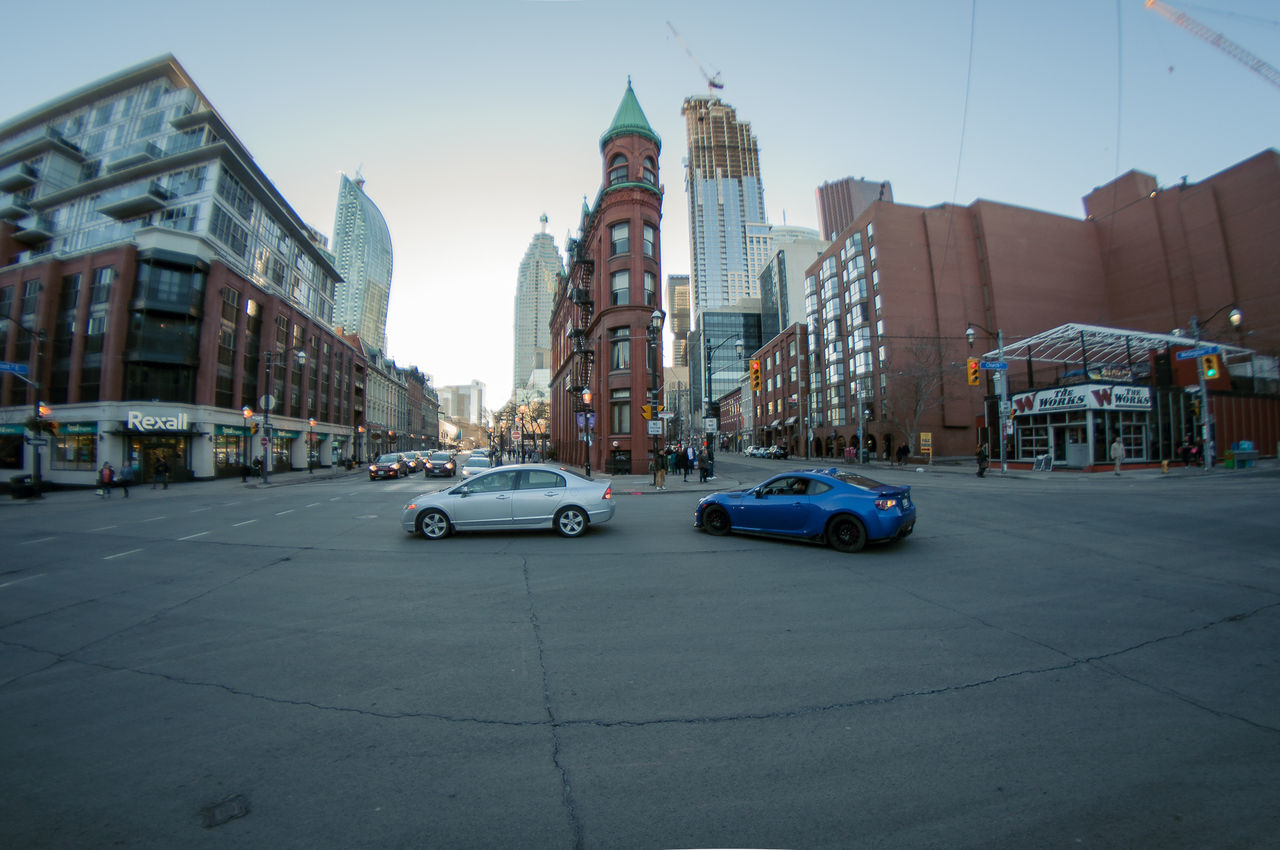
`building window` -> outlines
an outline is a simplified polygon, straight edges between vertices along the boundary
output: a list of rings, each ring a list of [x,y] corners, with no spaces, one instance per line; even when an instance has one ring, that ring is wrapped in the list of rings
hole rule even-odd
[[[657,279],[654,273],[645,271],[644,276],[645,305],[649,306],[656,306],[656,283]]]
[[[622,270],[611,273],[611,305],[626,305],[630,303],[629,298],[629,270]]]
[[[615,434],[631,434],[631,415],[630,388],[623,388],[610,390],[610,433]]]
[[[645,224],[643,227],[643,237],[644,255],[647,257],[656,257],[656,230],[652,225]]]
[[[616,328],[609,331],[610,341],[610,370],[630,369],[630,328]]]
[[[627,181],[628,176],[627,165],[627,160],[624,155],[620,154],[614,156],[609,165],[608,182],[610,186],[619,184]]]
[[[614,224],[610,229],[610,256],[629,253],[629,222]]]
[[[656,176],[656,164],[652,158],[646,157],[643,161],[643,178],[644,182],[655,186],[657,185]]]

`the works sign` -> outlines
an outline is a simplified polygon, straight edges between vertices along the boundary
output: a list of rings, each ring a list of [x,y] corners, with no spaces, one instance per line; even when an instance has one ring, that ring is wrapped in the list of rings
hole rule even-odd
[[[1083,410],[1127,410],[1134,411],[1151,409],[1151,388],[1144,386],[1131,386],[1091,384],[1084,384],[1020,394],[1012,398],[1011,402],[1016,415]]]
[[[189,430],[189,419],[187,413],[181,413],[171,416],[160,416],[146,415],[142,412],[130,410],[127,415],[126,428],[131,430],[151,432],[160,431],[169,431],[180,432]]]

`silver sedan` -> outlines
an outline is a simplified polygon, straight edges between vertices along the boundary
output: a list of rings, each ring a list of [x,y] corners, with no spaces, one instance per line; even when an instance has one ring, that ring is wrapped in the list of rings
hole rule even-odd
[[[564,468],[548,464],[516,464],[483,471],[456,485],[434,492],[420,494],[402,509],[401,525],[404,531],[433,540],[442,538],[454,531],[496,529],[553,529],[563,536],[571,538],[583,535],[590,525],[606,522],[613,517],[615,509],[610,482],[588,479]]]

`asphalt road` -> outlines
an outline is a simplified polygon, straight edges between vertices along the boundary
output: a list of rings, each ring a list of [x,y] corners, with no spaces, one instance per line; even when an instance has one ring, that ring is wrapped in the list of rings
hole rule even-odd
[[[697,493],[621,488],[617,518],[574,541],[530,533],[463,535],[430,543],[399,532],[399,508],[424,481],[370,482],[358,474],[260,490],[227,482],[134,492],[130,501],[77,492],[0,510],[5,555],[0,588],[0,847],[443,847],[599,848],[698,847],[1265,847],[1280,833],[1280,560],[1276,555],[1280,478],[1275,473],[992,477],[882,469],[882,479],[911,483],[921,519],[906,542],[845,556],[817,546],[695,533],[690,520]],[[718,474],[747,481],[782,468],[777,462],[721,457]]]

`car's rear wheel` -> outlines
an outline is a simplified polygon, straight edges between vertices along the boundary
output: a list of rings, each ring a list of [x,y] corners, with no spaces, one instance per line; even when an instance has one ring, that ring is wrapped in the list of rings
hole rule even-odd
[[[588,515],[579,507],[567,507],[562,509],[554,517],[554,527],[561,536],[568,538],[575,538],[581,536],[587,529],[589,522]]]
[[[839,552],[852,553],[862,550],[867,541],[866,529],[861,520],[856,517],[848,515],[843,515],[835,518],[829,522],[826,532],[827,539],[831,546]]]
[[[450,533],[450,524],[448,518],[440,510],[428,510],[419,516],[418,523],[419,533],[425,538],[431,540],[441,539]]]
[[[721,536],[728,534],[731,528],[730,518],[726,510],[718,505],[712,505],[705,509],[702,519],[702,526],[710,535]]]

